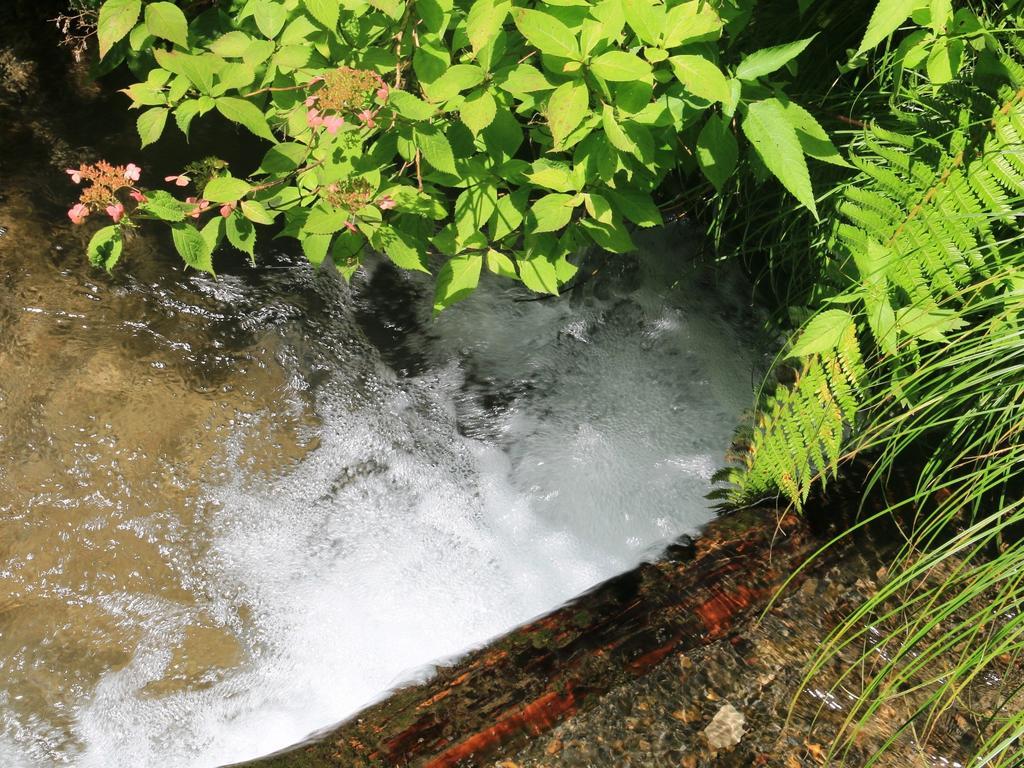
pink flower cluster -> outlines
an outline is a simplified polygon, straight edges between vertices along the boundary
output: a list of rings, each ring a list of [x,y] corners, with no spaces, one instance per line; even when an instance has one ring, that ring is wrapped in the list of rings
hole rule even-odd
[[[372,71],[341,67],[311,81],[309,85],[324,84],[303,102],[307,109],[306,118],[307,125],[314,130],[323,129],[334,136],[345,122],[345,113],[353,116],[359,123],[368,128],[375,127],[379,106],[372,109],[374,96],[381,105],[389,98],[389,88],[381,76]]]
[[[114,223],[119,223],[125,215],[126,211],[124,203],[119,197],[119,193],[126,189],[129,197],[137,203],[147,202],[143,192],[135,188],[134,184],[140,180],[142,168],[132,162],[124,166],[115,166],[105,161],[100,161],[91,165],[83,165],[76,169],[67,169],[66,172],[74,184],[88,183],[81,193],[79,201],[68,210],[68,216],[73,224],[82,224],[92,211],[105,211]]]

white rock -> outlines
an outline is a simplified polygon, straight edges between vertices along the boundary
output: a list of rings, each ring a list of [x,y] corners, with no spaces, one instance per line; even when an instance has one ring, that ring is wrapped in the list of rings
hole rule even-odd
[[[731,748],[739,743],[744,733],[745,716],[729,703],[725,703],[716,714],[704,731],[711,750],[716,751],[726,748]]]

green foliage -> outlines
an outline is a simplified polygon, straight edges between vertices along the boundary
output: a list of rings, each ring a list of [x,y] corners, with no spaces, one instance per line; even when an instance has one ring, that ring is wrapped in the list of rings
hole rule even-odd
[[[808,39],[743,54],[734,45],[747,28],[756,0],[590,0],[555,4],[501,0],[454,0],[415,6],[405,0],[335,4],[324,0],[243,0],[228,13],[214,7],[188,19],[174,3],[107,0],[100,13],[99,34],[107,69],[125,59],[141,80],[124,91],[142,112],[137,123],[142,146],[157,142],[171,124],[187,136],[195,120],[224,118],[270,144],[264,161],[247,179],[225,167],[194,188],[199,216],[175,221],[176,243],[189,264],[211,270],[210,254],[200,253],[195,236],[181,234],[219,211],[203,201],[232,206],[221,215],[246,219],[254,228],[242,239],[238,225],[227,228],[229,242],[251,255],[266,226],[295,239],[317,265],[329,255],[349,275],[367,250],[381,251],[403,268],[426,270],[440,259],[436,299],[439,309],[470,293],[486,252],[500,255],[494,274],[520,280],[534,290],[556,293],[576,272],[572,257],[590,246],[621,254],[634,248],[630,228],[660,224],[659,202],[667,179],[699,186],[702,177],[721,190],[743,152],[757,157],[804,206],[816,210],[806,158],[843,162],[816,119],[785,96],[783,70],[793,67]]]
[[[727,472],[734,504],[783,493],[797,507],[804,503],[813,486],[833,475],[844,458],[860,453],[874,459],[866,487],[884,486],[888,506],[880,514],[898,516],[906,537],[887,582],[837,629],[807,673],[809,682],[836,653],[860,659],[834,684],[836,693],[856,680],[861,693],[850,703],[845,728],[829,755],[840,763],[861,729],[890,701],[913,689],[925,702],[890,738],[890,745],[903,731],[926,743],[953,705],[971,707],[964,699],[973,683],[1014,668],[1024,650],[1020,576],[1024,558],[1024,439],[1024,240],[1018,224],[1024,198],[1024,45],[1014,31],[1022,25],[1010,3],[985,18],[946,2],[882,3],[876,9],[862,50],[868,50],[910,20],[894,48],[874,59],[861,57],[854,65],[872,62],[879,80],[894,96],[854,141],[850,159],[859,174],[835,187],[824,232],[801,262],[827,265],[806,305],[789,307],[793,317],[808,318],[788,349],[801,374],[778,384],[762,401],[742,450],[741,465]],[[1008,691],[991,716],[979,723],[973,765],[1024,765],[1023,728],[1019,691]],[[888,480],[908,469],[916,474],[912,492],[901,494]],[[882,764],[884,749],[867,763]]]

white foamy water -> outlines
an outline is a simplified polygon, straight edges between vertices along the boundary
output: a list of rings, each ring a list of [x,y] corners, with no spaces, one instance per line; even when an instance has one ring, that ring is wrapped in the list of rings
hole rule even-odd
[[[485,642],[638,562],[680,533],[692,533],[711,516],[704,498],[740,413],[751,402],[753,355],[735,326],[736,302],[667,268],[664,255],[630,288],[611,280],[608,297],[531,302],[489,280],[478,294],[431,322],[426,299],[414,308],[422,328],[404,339],[405,352],[377,352],[354,319],[354,308],[371,300],[340,285],[322,293],[316,310],[252,312],[251,323],[276,330],[285,340],[277,354],[293,379],[281,392],[280,411],[315,410],[306,436],[316,446],[299,460],[267,472],[246,470],[251,438],[275,413],[240,414],[222,450],[200,514],[202,547],[184,530],[152,535],[197,601],[189,604],[127,589],[104,592],[104,609],[139,633],[131,659],[109,669],[65,711],[73,725],[65,747],[53,747],[46,723],[0,720],[0,764],[23,768],[59,762],[84,768],[209,768],[277,750],[351,714],[405,681],[429,674],[429,665]],[[234,638],[237,648],[229,668],[183,687],[157,688],[198,615]],[[229,303],[238,287],[225,281],[209,289]],[[409,374],[392,367],[407,357]]]

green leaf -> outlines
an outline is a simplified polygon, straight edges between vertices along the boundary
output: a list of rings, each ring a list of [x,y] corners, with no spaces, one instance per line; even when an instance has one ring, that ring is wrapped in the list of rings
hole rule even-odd
[[[385,252],[389,259],[400,268],[430,273],[425,263],[424,250],[410,235],[394,227],[385,224],[378,229],[374,237],[374,245]]]
[[[97,35],[99,46],[99,55],[101,59],[106,56],[112,46],[126,36],[132,29],[138,20],[141,10],[141,0],[108,0],[100,6],[97,24]]]
[[[700,56],[694,55],[677,55],[669,58],[670,64],[677,78],[689,92],[698,97],[713,102],[727,102],[730,97],[730,87],[725,76],[714,63]]]
[[[496,101],[489,91],[481,91],[467,97],[460,110],[460,117],[462,121],[475,135],[484,129],[492,123],[496,114]]]
[[[213,86],[214,76],[218,74],[226,64],[224,60],[212,54],[193,55],[176,51],[168,51],[160,49],[156,49],[153,54],[162,68],[180,75],[188,79],[201,93],[209,93]]]
[[[147,200],[138,206],[137,211],[161,220],[171,222],[184,220],[186,210],[191,210],[194,206],[182,202],[163,190],[147,191]]]
[[[531,257],[518,259],[519,272],[522,282],[533,291],[558,295],[559,291],[556,266],[546,257],[542,255],[532,255]]]
[[[582,184],[575,178],[568,164],[564,162],[542,158],[534,161],[530,172],[525,175],[532,184],[559,192],[566,192],[578,190]]]
[[[198,100],[190,100],[181,103],[174,111],[175,121],[187,140],[191,122],[200,110],[200,105]]]
[[[160,137],[166,124],[169,109],[160,107],[161,108],[153,108],[141,113],[137,120],[137,129],[141,142],[140,146],[144,147],[157,141]]]
[[[336,30],[338,25],[340,4],[335,0],[302,0],[302,4],[310,15],[318,22],[327,29],[332,32]]]
[[[719,115],[711,115],[699,134],[696,148],[697,159],[703,173],[720,194],[725,182],[732,174],[736,167],[738,156],[738,147],[736,139],[729,125],[729,120]]]
[[[873,48],[894,32],[912,13],[916,4],[916,0],[879,0],[870,20],[864,37],[857,51],[857,55],[864,53]]]
[[[605,104],[602,113],[602,125],[605,135],[612,146],[620,151],[629,153],[641,160],[642,154],[641,150],[623,129],[615,116],[614,109],[609,105]]]
[[[390,92],[387,103],[401,116],[414,121],[426,120],[433,116],[437,110],[435,106],[423,101],[409,92],[399,90]]]
[[[255,135],[275,142],[277,141],[270,129],[263,111],[247,100],[240,98],[223,96],[216,99],[216,108],[225,118],[242,125]]]
[[[519,30],[531,45],[542,53],[573,60],[580,60],[579,46],[575,36],[565,25],[552,14],[537,10],[519,8],[512,11],[514,22]]]
[[[259,167],[259,171],[270,174],[278,174],[287,173],[299,167],[306,156],[308,149],[305,145],[293,142],[283,142],[272,147],[265,153]]]
[[[305,233],[314,234],[332,234],[346,227],[346,223],[350,220],[351,214],[346,210],[325,207],[318,205],[311,210],[302,228]]]
[[[284,4],[276,0],[250,0],[249,4],[252,9],[257,26],[262,34],[268,39],[272,40],[277,36],[287,19],[288,11]]]
[[[784,105],[785,112],[790,123],[796,131],[799,142],[805,154],[821,161],[844,167],[851,167],[838,151],[825,131],[813,116],[801,106],[788,100]]]
[[[805,357],[812,354],[827,352],[837,348],[854,321],[853,316],[844,310],[830,309],[819,313],[809,322],[801,333],[797,342],[788,353],[788,357]]]
[[[446,136],[435,126],[417,127],[415,134],[415,143],[421,151],[424,158],[432,167],[441,172],[453,175],[457,175],[452,148]]]
[[[188,23],[182,11],[175,4],[168,2],[156,2],[145,5],[145,24],[150,34],[170,41],[184,48],[188,48]]]
[[[470,295],[478,285],[483,259],[481,254],[469,254],[455,257],[448,260],[438,273],[435,288],[433,312],[437,313]]]
[[[218,38],[208,45],[209,49],[219,56],[227,58],[241,58],[246,52],[254,40],[248,35],[243,32],[235,30],[227,33]]]
[[[213,177],[207,184],[203,192],[203,197],[213,203],[227,203],[239,200],[251,191],[251,185],[244,181],[230,176]]]
[[[511,7],[511,3],[506,0],[476,0],[470,8],[466,21],[466,32],[475,56],[496,37],[506,18]]]
[[[584,83],[577,81],[569,81],[559,86],[550,96],[545,112],[553,138],[554,148],[560,148],[568,135],[580,124],[586,115],[589,105],[589,91]]]
[[[486,264],[489,271],[497,275],[513,279],[518,279],[514,263],[509,257],[494,249],[488,249],[486,256]]]
[[[421,83],[424,93],[431,102],[445,102],[462,92],[478,85],[483,81],[486,73],[480,66],[472,64],[457,64],[448,68],[441,76],[429,83]]]
[[[721,33],[723,22],[710,3],[705,0],[689,0],[669,10],[663,32],[662,43],[663,48],[673,48],[687,44],[717,39]]]
[[[299,241],[304,255],[313,266],[319,267],[325,259],[331,244],[333,238],[333,234],[306,234],[299,237]]]
[[[632,54],[624,51],[609,51],[593,59],[590,64],[591,71],[596,75],[607,81],[620,82],[647,81],[651,76],[651,65],[647,62]]]
[[[658,46],[661,41],[662,33],[665,27],[666,16],[663,6],[656,5],[650,0],[624,0],[622,7],[628,24],[641,41],[650,46]]]
[[[228,241],[237,249],[249,255],[251,260],[254,255],[254,248],[256,240],[256,232],[253,224],[236,210],[232,212],[225,222],[225,230]]]
[[[203,235],[194,227],[188,224],[179,223],[173,225],[171,230],[172,240],[177,251],[187,265],[198,270],[214,274],[212,263],[212,250]]]
[[[782,104],[776,99],[766,99],[749,104],[742,125],[743,131],[765,165],[794,197],[817,217],[816,205],[807,167],[799,140]]]
[[[240,205],[241,212],[246,218],[255,223],[268,225],[274,223],[274,216],[262,203],[252,200],[243,200]]]
[[[564,228],[570,220],[576,204],[574,196],[560,193],[551,193],[542,197],[531,205],[527,218],[527,231],[533,233],[553,232]]]
[[[102,267],[109,272],[115,266],[121,255],[123,248],[123,241],[121,229],[117,224],[100,228],[91,238],[87,248],[88,259],[93,266]]]
[[[622,222],[614,219],[610,222],[606,222],[584,219],[580,221],[580,225],[594,241],[599,246],[613,253],[625,253],[635,250],[636,247]]]
[[[926,69],[931,85],[943,85],[953,80],[957,75],[963,62],[964,41],[960,39],[952,39],[943,37],[936,41],[928,57]]]
[[[604,190],[604,194],[614,203],[615,207],[625,218],[642,227],[651,227],[660,226],[663,222],[663,218],[649,193],[624,188],[615,190],[609,189]]]
[[[755,51],[744,58],[736,69],[736,77],[741,80],[750,81],[774,72],[798,56],[810,43],[815,38],[814,36],[804,39],[781,45]]]

